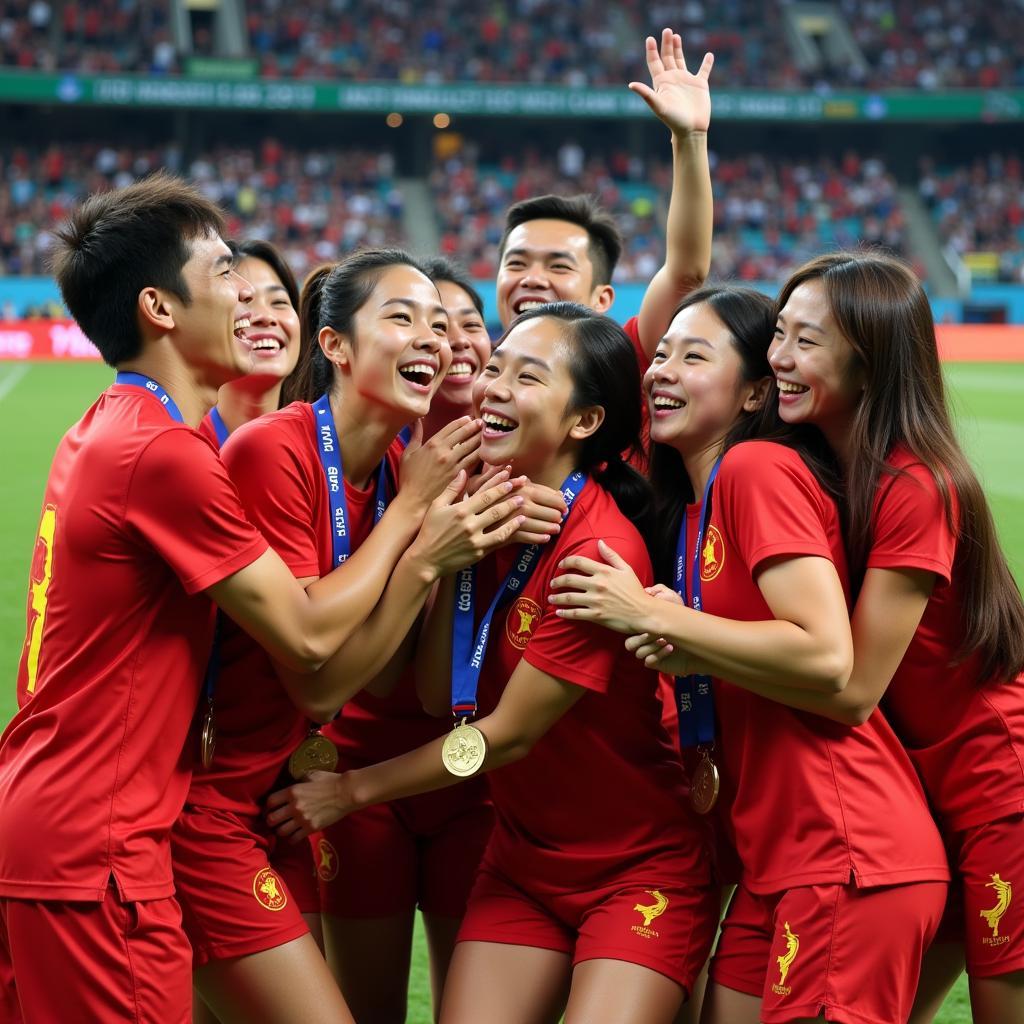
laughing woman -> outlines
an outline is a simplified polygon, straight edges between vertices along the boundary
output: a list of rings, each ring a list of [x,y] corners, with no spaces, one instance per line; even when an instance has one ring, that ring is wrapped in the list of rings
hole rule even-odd
[[[494,819],[484,779],[479,778],[459,787],[364,808],[329,827],[313,843],[330,858],[326,866],[320,865],[320,887],[330,966],[358,1024],[399,1024],[406,1019],[415,910],[421,910],[428,949],[434,1007],[439,1010],[443,986],[470,888]],[[323,729],[339,749],[338,771],[360,768],[426,743],[445,732],[445,724],[424,711],[417,694],[411,665],[387,696],[364,690],[346,703],[337,719]],[[482,300],[460,270],[447,260],[434,259],[423,268],[437,288],[447,315],[451,364],[432,397],[422,432],[428,439],[473,412],[472,385],[492,353],[484,322]],[[279,849],[306,853],[306,844],[280,844]]]
[[[607,631],[557,618],[544,599],[560,557],[596,554],[599,538],[610,538],[648,584],[652,573],[643,539],[633,523],[649,519],[647,485],[620,457],[638,441],[641,420],[639,376],[632,344],[614,322],[576,304],[556,303],[522,315],[498,344],[475,387],[476,405],[485,422],[482,457],[563,492],[569,509],[560,534],[549,546],[502,553],[442,583],[424,631],[423,699],[436,715],[454,712],[460,725],[447,736],[381,764],[339,775],[322,773],[271,798],[270,822],[296,838],[367,805],[453,785],[465,777],[488,771],[497,820],[470,898],[446,985],[440,1020],[446,1024],[555,1022],[564,1010],[566,1022],[668,1023],[674,1019],[707,955],[718,916],[701,825],[684,806],[684,779],[662,724],[656,680]]]
[[[981,1024],[1024,1020],[1024,902],[1012,896],[1024,873],[1024,607],[1000,546],[984,492],[959,445],[947,405],[931,310],[921,284],[906,265],[885,255],[860,253],[822,256],[796,271],[780,292],[778,324],[771,356],[780,394],[780,414],[787,423],[814,425],[826,439],[843,466],[851,565],[860,584],[853,619],[855,661],[850,683],[824,710],[840,720],[858,721],[871,714],[880,701],[920,774],[943,831],[954,872],[949,906],[936,942],[927,956],[914,1022],[930,1021],[966,959],[973,1019]]]
[[[447,318],[435,287],[410,257],[396,250],[368,250],[314,273],[305,285],[300,308],[306,352],[299,383],[312,402],[297,402],[236,429],[223,448],[224,460],[249,513],[315,602],[321,578],[337,572],[349,579],[350,639],[318,671],[302,676],[274,663],[246,634],[224,623],[219,671],[211,677],[206,701],[203,755],[172,839],[176,885],[186,931],[194,949],[195,985],[222,1024],[257,1020],[338,1022],[352,1019],[288,887],[273,865],[274,840],[259,816],[263,799],[286,769],[296,778],[336,753],[318,728],[370,679],[391,654],[378,629],[398,590],[406,603],[427,598],[433,577],[472,562],[484,549],[507,540],[520,523],[508,483],[498,478],[488,490],[456,505],[479,442],[479,423],[465,416],[423,446],[397,444],[395,435],[428,410],[429,402],[448,365]],[[211,743],[213,720],[219,729],[216,744]],[[392,636],[405,634],[392,623]]]
[[[647,590],[610,540],[601,546],[601,559],[568,558],[553,581],[552,604],[567,621],[598,623],[632,637],[628,646],[676,676],[681,741],[697,749],[690,796],[696,808],[716,815],[741,860],[741,880],[722,925],[701,1020],[712,1023],[905,1021],[913,1000],[922,956],[937,926],[949,878],[942,847],[911,765],[879,713],[855,728],[791,710],[779,699],[782,685],[810,695],[842,690],[850,669],[852,646],[845,590],[846,569],[837,508],[803,458],[803,445],[763,440],[779,436],[767,399],[771,383],[767,354],[773,327],[771,300],[748,289],[712,287],[687,297],[659,346],[645,380],[652,415],[653,473],[663,527],[658,557],[664,588]]]

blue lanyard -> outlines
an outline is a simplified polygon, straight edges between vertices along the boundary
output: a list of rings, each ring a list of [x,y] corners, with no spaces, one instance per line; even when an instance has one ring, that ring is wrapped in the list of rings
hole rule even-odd
[[[684,748],[713,743],[715,735],[715,716],[711,677],[704,675],[676,676],[674,685],[678,718],[680,745]],[[712,487],[722,461],[720,456],[711,471],[703,493],[697,533],[690,562],[691,578],[688,596],[686,585],[686,516],[685,510],[678,537],[675,576],[675,588],[685,602],[698,611],[702,611],[701,584],[701,552],[710,513]]]
[[[138,387],[148,391],[157,397],[172,418],[180,423],[185,421],[174,401],[162,386],[155,381],[139,373],[124,371],[119,371],[114,379],[116,384]]]
[[[349,533],[349,520],[342,469],[341,453],[328,395],[324,395],[312,406],[315,416],[314,426],[320,458],[325,474],[331,506],[332,544],[332,567],[336,567],[348,559],[351,553],[351,543]],[[387,458],[381,460],[378,476],[374,514],[374,525],[379,522],[385,511],[389,500],[389,476]]]
[[[498,608],[524,589],[535,567],[542,548],[538,545],[523,546],[515,559],[511,569],[485,612],[478,628],[474,632],[476,578],[475,565],[459,571],[456,576],[456,591],[452,633],[452,651],[451,700],[453,715],[458,718],[472,717],[477,708],[476,695],[493,617]],[[577,498],[587,484],[587,475],[578,471],[573,473],[563,482],[561,490],[567,509],[562,521],[566,520]]]
[[[210,419],[214,429],[219,449],[222,448],[228,437],[230,432],[216,405],[210,409]]]

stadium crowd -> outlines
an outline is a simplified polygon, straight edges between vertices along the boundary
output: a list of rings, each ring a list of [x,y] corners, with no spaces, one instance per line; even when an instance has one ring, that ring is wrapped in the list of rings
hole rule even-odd
[[[577,86],[622,84],[645,74],[632,42],[670,18],[679,24],[689,51],[714,50],[718,80],[733,86],[790,89],[814,87],[1019,87],[1024,84],[1024,10],[1018,4],[974,0],[868,0],[843,0],[838,7],[866,63],[830,63],[819,71],[802,72],[792,59],[778,60],[775,55],[789,52],[784,32],[783,1],[730,0],[720,4],[689,0],[678,6],[627,0],[609,7],[598,0],[521,0],[483,8],[472,0],[441,0],[425,9],[409,0],[311,0],[300,9],[272,0],[245,4],[245,23],[251,55],[258,59],[262,76],[365,80],[515,82]],[[135,71],[162,74],[179,72],[182,65],[168,28],[168,5],[127,0],[99,0],[58,6],[47,0],[1,0],[0,5],[0,54],[4,66],[101,72]],[[192,43],[196,53],[212,52],[210,27],[197,22]]]

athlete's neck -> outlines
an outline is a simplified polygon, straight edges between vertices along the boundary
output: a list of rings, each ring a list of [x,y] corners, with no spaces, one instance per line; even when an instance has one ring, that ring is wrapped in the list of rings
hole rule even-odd
[[[280,401],[281,383],[279,378],[251,376],[227,383],[219,390],[216,405],[230,433],[242,425],[265,414],[277,410]]]
[[[827,443],[836,456],[844,471],[848,469],[853,457],[854,442],[853,438],[852,423],[848,422],[834,424],[822,425],[818,427],[825,438]]]
[[[681,453],[694,495],[694,500],[699,502],[715,464],[722,454],[724,449],[724,440],[720,439],[705,447],[693,452]]]
[[[545,466],[531,473],[527,473],[533,483],[548,487],[557,491],[576,468],[578,450],[560,454],[553,459]],[[519,472],[514,465],[513,472]]]
[[[445,402],[436,395],[432,398],[429,412],[423,419],[423,437],[426,441],[439,431],[455,420],[465,416],[474,416],[472,404],[460,405]]]
[[[343,401],[336,388],[331,392],[330,403],[341,455],[343,475],[346,482],[359,489],[364,489],[369,485],[377,467],[395,438],[408,421],[408,416],[393,410],[390,415],[383,414],[380,406],[368,407],[355,396]]]
[[[184,365],[160,358],[153,353],[117,364],[117,371],[136,373],[152,379],[163,387],[178,408],[185,423],[194,428],[198,427],[203,418],[217,401],[217,389],[200,383]]]

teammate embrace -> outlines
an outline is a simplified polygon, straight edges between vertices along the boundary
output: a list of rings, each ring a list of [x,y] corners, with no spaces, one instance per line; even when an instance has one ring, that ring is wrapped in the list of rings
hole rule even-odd
[[[621,239],[613,222],[586,197],[536,197],[509,210],[496,288],[503,335],[490,346],[478,294],[455,266],[372,249],[315,270],[299,293],[284,260],[265,242],[224,243],[220,213],[194,190],[163,175],[87,201],[60,235],[55,271],[68,307],[118,376],[58,447],[43,503],[15,715],[0,741],[0,1011],[8,1021],[402,1021],[415,907],[425,912],[437,1017],[444,1022],[674,1022],[689,999],[705,1022],[928,1021],[966,958],[976,1021],[1024,1020],[1024,932],[1012,885],[1024,872],[1024,607],[1000,550],[981,488],[958,447],[946,407],[931,315],[921,285],[900,262],[871,253],[818,258],[784,282],[777,304],[746,288],[706,287],[712,226],[707,154],[710,56],[690,75],[678,35],[646,42],[651,85],[631,84],[672,132],[674,172],[665,261],[625,329],[608,318]],[[725,885],[735,885],[700,1000]]]

